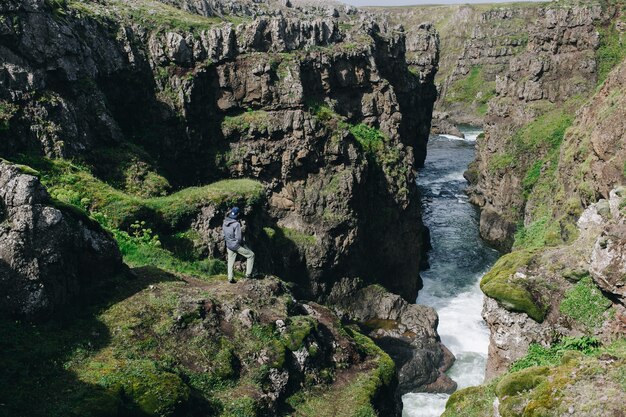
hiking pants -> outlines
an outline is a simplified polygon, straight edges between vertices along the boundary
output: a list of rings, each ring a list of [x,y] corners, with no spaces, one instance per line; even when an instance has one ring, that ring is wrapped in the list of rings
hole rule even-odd
[[[233,279],[233,269],[237,254],[243,256],[247,259],[246,264],[246,278],[252,275],[254,264],[255,254],[246,246],[241,246],[237,251],[233,251],[227,248],[228,260],[228,279],[231,280]]]

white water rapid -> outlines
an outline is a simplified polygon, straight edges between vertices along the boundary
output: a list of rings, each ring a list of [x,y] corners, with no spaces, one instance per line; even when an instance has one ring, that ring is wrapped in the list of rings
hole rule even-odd
[[[462,388],[481,384],[484,378],[489,335],[488,330],[481,316],[483,296],[478,284],[481,278],[500,255],[484,243],[479,235],[479,212],[468,201],[464,191],[467,184],[463,177],[463,172],[474,157],[474,147],[477,136],[482,132],[478,129],[466,127],[461,129],[465,135],[465,139],[450,135],[431,136],[425,166],[420,172],[418,181],[423,201],[424,222],[430,229],[433,249],[429,253],[430,269],[421,273],[424,285],[416,302],[434,307],[440,317],[438,331],[443,342],[456,356],[456,363],[447,373]],[[406,394],[403,398],[404,409],[402,417],[438,417],[443,413],[449,394]]]

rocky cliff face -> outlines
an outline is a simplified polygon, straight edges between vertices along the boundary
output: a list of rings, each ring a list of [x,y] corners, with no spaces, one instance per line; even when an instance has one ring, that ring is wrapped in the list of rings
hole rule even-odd
[[[513,243],[513,235],[520,221],[528,228],[533,222],[543,221],[552,216],[559,222],[566,213],[551,213],[542,202],[559,192],[548,184],[548,178],[555,172],[558,159],[568,156],[559,153],[565,130],[572,124],[574,112],[593,91],[603,64],[596,52],[601,47],[599,28],[607,32],[612,24],[610,19],[614,10],[604,10],[599,6],[580,7],[576,6],[543,10],[538,24],[531,30],[528,45],[525,52],[511,60],[508,71],[496,80],[496,98],[490,102],[490,109],[486,119],[485,137],[479,141],[477,162],[472,168],[470,177],[477,178],[471,189],[472,201],[481,207],[481,233],[488,241],[505,250],[510,249]],[[578,204],[568,200],[568,191],[559,195],[561,207],[570,204],[572,208]],[[566,241],[570,232],[564,228],[554,233]]]
[[[495,95],[495,84],[496,76],[503,75],[508,68],[510,60],[524,51],[528,42],[530,30],[540,18],[543,4],[530,4],[521,5],[476,5],[407,7],[383,9],[374,9],[375,13],[392,22],[404,25],[410,37],[413,29],[423,22],[433,22],[440,35],[442,52],[439,61],[439,70],[437,75],[438,97],[435,109],[438,117],[433,121],[434,133],[440,132],[458,134],[453,125],[458,124],[482,125],[488,108],[487,102]],[[410,61],[413,56],[413,49],[409,47],[408,54]]]
[[[417,75],[409,71],[405,57],[406,35],[371,22],[350,21],[341,27],[325,8],[283,4],[280,13],[235,25],[209,16],[228,12],[232,2],[143,2],[113,6],[107,3],[5,2],[0,33],[2,121],[2,154],[36,153],[50,157],[78,158],[91,167],[98,177],[125,191],[159,196],[169,190],[232,176],[259,178],[266,184],[273,228],[266,230],[270,241],[279,241],[272,267],[286,278],[300,283],[303,295],[318,296],[329,292],[333,282],[341,276],[360,276],[371,282],[380,282],[412,301],[420,285],[418,274],[422,230],[412,169],[423,160],[435,92],[433,84],[438,42],[431,26],[422,25],[411,39],[412,48],[420,51],[421,58],[412,63]],[[196,223],[208,255],[216,255],[216,229],[206,229],[213,219],[199,219]],[[288,17],[307,9],[310,21]],[[246,17],[252,12],[241,10],[235,14]],[[252,9],[265,5],[250,3]]]
[[[550,344],[557,338],[563,336],[593,335],[605,341],[624,336],[623,275],[621,271],[622,222],[623,192],[621,188],[608,190],[623,183],[623,167],[625,158],[620,149],[624,132],[620,103],[624,98],[620,92],[625,73],[623,62],[608,77],[603,86],[579,112],[572,126],[565,134],[557,170],[558,183],[572,198],[571,215],[575,215],[577,206],[591,203],[598,196],[602,197],[583,211],[578,220],[572,243],[563,247],[551,249],[534,248],[519,250],[505,256],[483,282],[483,290],[493,298],[486,301],[484,315],[492,330],[489,369],[490,375],[495,375],[526,353],[530,343]],[[545,203],[554,204],[554,200],[546,199]]]
[[[103,287],[124,271],[120,253],[113,238],[84,213],[56,202],[52,199],[36,177],[14,165],[0,161],[0,288],[2,295],[0,302],[0,312],[24,318],[41,317],[76,301],[79,296]]]
[[[365,287],[359,282],[344,280],[332,291],[329,301],[341,319],[361,323],[363,331],[377,343],[394,361],[398,369],[398,395],[410,392],[453,392],[457,385],[445,373],[452,365],[455,359],[453,355],[441,342],[437,333],[438,317],[434,309],[430,307],[408,303],[397,295],[386,292],[384,288],[374,285]]]

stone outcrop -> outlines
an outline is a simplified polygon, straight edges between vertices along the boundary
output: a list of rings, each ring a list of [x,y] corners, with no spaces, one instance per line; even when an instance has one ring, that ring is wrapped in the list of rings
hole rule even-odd
[[[76,301],[79,296],[104,285],[123,271],[120,253],[113,238],[88,216],[73,209],[55,204],[37,178],[29,173],[23,173],[18,166],[0,161],[0,294],[0,312],[27,318],[41,317]]]
[[[334,290],[328,300],[340,317],[360,323],[367,333],[396,363],[399,383],[398,390],[400,394],[411,392],[453,392],[457,385],[445,373],[453,364],[454,356],[441,342],[437,333],[438,317],[434,309],[430,307],[408,303],[398,296],[387,292],[377,285],[364,287],[349,280],[343,280]]]
[[[545,198],[552,198],[531,190],[540,175],[532,170],[550,173],[553,158],[563,136],[581,102],[578,98],[591,96],[598,80],[598,67],[596,55],[600,37],[597,27],[610,25],[611,12],[594,5],[542,9],[538,21],[529,30],[529,40],[524,52],[511,59],[507,71],[496,78],[496,97],[490,102],[486,122],[484,139],[479,140],[477,160],[472,169],[479,174],[470,189],[471,200],[481,207],[481,235],[505,251],[511,248],[517,224],[522,222],[526,227],[546,214],[540,210]],[[566,189],[564,199],[558,204],[562,208],[571,194]],[[539,123],[549,131],[539,132]],[[558,190],[550,190],[553,197],[559,194]],[[568,231],[561,231],[566,239]],[[545,159],[543,166],[536,165]],[[558,213],[553,213],[558,222]]]
[[[626,306],[623,299],[624,289],[622,255],[626,242],[621,233],[626,218],[619,207],[624,200],[624,188],[611,191],[609,200],[602,200],[586,209],[578,221],[579,237],[569,245],[561,247],[530,252],[521,263],[519,251],[504,256],[491,273],[512,275],[508,285],[519,285],[531,294],[532,301],[546,312],[542,321],[530,318],[528,314],[514,307],[513,300],[506,297],[498,299],[486,298],[482,314],[491,329],[487,375],[488,379],[503,372],[516,360],[525,356],[531,343],[536,343],[546,346],[553,344],[565,336],[578,337],[585,335],[597,337],[605,343],[626,335]],[[511,269],[507,269],[511,265],[517,265]],[[509,295],[514,288],[510,287]]]
[[[175,189],[223,178],[246,176],[260,179],[267,185],[271,224],[277,244],[274,272],[301,284],[302,295],[314,297],[329,292],[337,277],[360,276],[369,282],[380,282],[412,302],[420,286],[419,270],[422,231],[413,168],[423,162],[435,92],[433,83],[438,51],[437,37],[431,25],[422,25],[411,38],[412,48],[420,51],[410,73],[406,58],[406,38],[403,32],[368,20],[341,27],[335,17],[316,17],[310,20],[268,15],[236,25],[228,23],[198,23],[199,15],[188,17],[197,25],[188,30],[174,24],[154,30],[163,10],[157,8],[140,23],[125,17],[125,9],[107,8],[106,3],[93,3],[75,10],[72,5],[57,11],[65,17],[57,20],[42,0],[26,4],[3,4],[0,77],[6,81],[0,88],[0,101],[12,107],[5,113],[6,129],[0,130],[2,155],[33,151],[50,157],[78,158],[87,162],[101,178],[115,185],[119,174],[101,156],[112,149],[129,149],[126,155],[166,179]],[[353,128],[362,124],[383,144],[377,155],[369,155],[355,137]],[[215,232],[204,232],[206,255],[217,255]],[[208,219],[198,219],[197,224],[219,224]],[[254,235],[262,234],[259,224]]]

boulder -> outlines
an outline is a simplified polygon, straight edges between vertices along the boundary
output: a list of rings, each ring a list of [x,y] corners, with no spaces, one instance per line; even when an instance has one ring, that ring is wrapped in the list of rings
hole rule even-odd
[[[441,342],[437,333],[438,317],[434,308],[409,303],[399,296],[389,292],[379,285],[362,286],[358,280],[344,279],[336,285],[331,294],[330,300],[338,315],[346,319],[358,322],[368,334],[396,363],[399,381],[398,390],[400,395],[410,392],[436,392],[452,393],[458,386],[445,373],[452,365],[455,359],[453,355]]]
[[[85,291],[109,280],[122,271],[122,259],[115,240],[93,220],[83,213],[54,201],[36,176],[23,173],[21,167],[0,161],[0,295],[0,312],[28,318],[40,317],[66,305]]]

